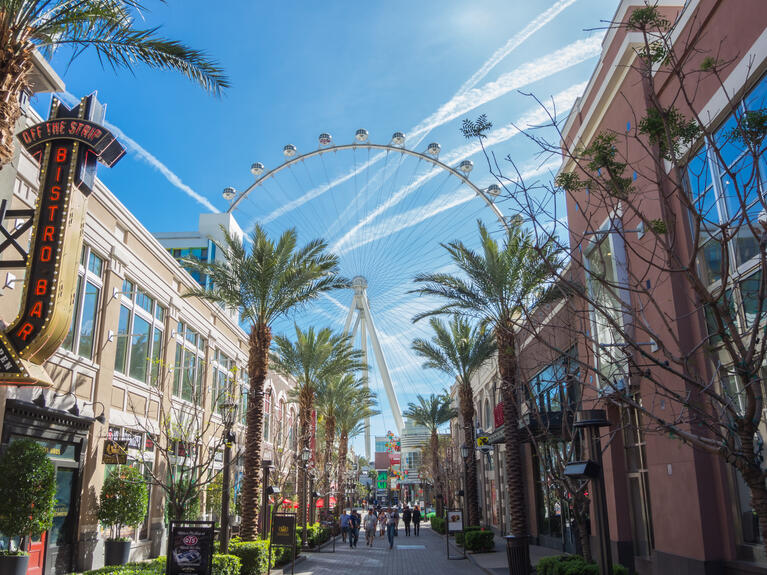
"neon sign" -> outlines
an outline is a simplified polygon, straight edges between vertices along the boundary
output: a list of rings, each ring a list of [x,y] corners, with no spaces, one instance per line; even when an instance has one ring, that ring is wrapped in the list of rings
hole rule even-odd
[[[40,164],[40,187],[33,218],[31,245],[26,259],[26,274],[21,308],[18,316],[0,335],[0,383],[50,386],[52,382],[42,365],[60,346],[69,330],[75,297],[79,256],[81,252],[87,200],[95,181],[97,161],[111,167],[125,154],[125,150],[110,131],[103,127],[104,107],[92,95],[82,99],[79,105],[71,110],[57,99],[52,100],[49,120],[26,129],[17,136],[24,147]]]

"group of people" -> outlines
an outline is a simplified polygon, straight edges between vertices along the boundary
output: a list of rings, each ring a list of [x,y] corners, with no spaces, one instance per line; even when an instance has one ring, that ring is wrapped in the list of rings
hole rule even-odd
[[[363,521],[358,511],[353,510],[348,514],[345,509],[340,517],[340,524],[343,541],[346,542],[348,538],[350,548],[356,548],[359,536],[359,531],[361,527],[365,529],[366,545],[372,547],[374,543],[377,528],[380,529],[380,536],[386,535],[391,551],[394,543],[394,537],[398,535],[398,527],[400,516],[399,509],[395,507],[382,508],[380,506],[376,508],[370,507]],[[413,532],[416,537],[420,534],[420,523],[423,516],[417,504],[412,510],[408,504],[402,512],[402,517],[405,527],[405,536],[411,536],[411,521],[413,525]]]

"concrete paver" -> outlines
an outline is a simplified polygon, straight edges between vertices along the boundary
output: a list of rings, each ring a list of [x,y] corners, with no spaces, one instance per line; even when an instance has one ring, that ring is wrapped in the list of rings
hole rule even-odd
[[[307,554],[307,560],[296,565],[295,575],[339,575],[343,573],[362,573],[366,575],[428,575],[432,574],[459,575],[485,575],[486,573],[468,560],[448,560],[446,554],[445,537],[434,533],[427,524],[421,527],[421,533],[419,537],[404,535],[404,527],[400,525],[399,534],[395,539],[394,547],[390,552],[386,537],[376,537],[373,548],[365,546],[364,535],[361,535],[357,548],[351,549],[338,538],[335,553],[331,552],[332,547],[325,547],[322,552]],[[291,573],[288,566],[284,573]],[[451,557],[456,553],[451,548]]]

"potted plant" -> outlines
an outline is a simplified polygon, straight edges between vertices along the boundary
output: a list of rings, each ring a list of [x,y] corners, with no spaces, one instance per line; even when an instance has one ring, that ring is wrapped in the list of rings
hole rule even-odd
[[[148,501],[148,490],[142,474],[135,468],[124,466],[119,466],[106,476],[101,492],[99,506],[98,517],[103,526],[111,531],[110,537],[105,541],[105,565],[124,565],[129,561],[131,540],[120,536],[121,531],[124,526],[136,526],[143,522],[146,516]]]
[[[25,550],[27,537],[37,537],[51,527],[54,513],[56,485],[54,464],[48,459],[46,449],[31,439],[22,439],[11,442],[0,457],[0,526],[0,531],[11,539],[11,545],[8,550],[0,551],[0,575],[26,575],[29,557]],[[14,540],[18,541],[17,547],[13,549]]]

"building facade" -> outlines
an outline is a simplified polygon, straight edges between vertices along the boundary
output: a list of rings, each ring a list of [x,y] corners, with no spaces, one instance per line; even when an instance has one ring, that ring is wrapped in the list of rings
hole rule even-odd
[[[100,489],[111,466],[103,463],[104,447],[112,440],[128,441],[128,461],[155,471],[154,477],[167,477],[167,465],[188,466],[197,458],[200,476],[209,477],[222,467],[221,440],[225,413],[232,413],[236,447],[244,444],[244,412],[248,402],[248,337],[238,323],[237,313],[225,312],[210,302],[183,296],[205,278],[193,278],[179,263],[173,250],[194,247],[208,248],[209,259],[215,257],[213,240],[220,236],[219,223],[241,238],[236,221],[222,221],[217,214],[203,214],[196,244],[180,248],[183,239],[165,236],[161,244],[98,179],[88,202],[71,330],[57,352],[44,364],[54,383],[53,388],[9,387],[0,388],[0,424],[3,445],[20,437],[32,437],[45,447],[56,468],[57,491],[54,525],[40,540],[32,542],[33,558],[29,568],[50,575],[90,569],[103,565],[103,541],[106,535],[96,517]],[[294,447],[296,412],[287,395],[294,382],[272,373],[265,384],[263,459],[276,460]],[[151,485],[148,515],[143,525],[122,531],[132,541],[131,560],[165,554],[166,492],[157,484]],[[0,196],[8,201],[10,209],[34,207],[38,183],[38,165],[19,145],[16,159],[0,173]],[[12,269],[1,274],[0,318],[8,325],[18,313],[25,269]],[[163,424],[171,420],[182,427],[181,420],[195,420],[195,445],[163,431]],[[36,72],[41,89],[60,91],[65,87],[42,59]],[[42,120],[27,104],[19,129]],[[199,494],[201,515],[207,513],[204,487]],[[28,232],[21,242],[30,242]]]
[[[567,409],[605,409],[610,426],[601,432],[612,559],[641,574],[766,572],[767,563],[750,493],[739,473],[718,456],[685,444],[675,434],[652,429],[650,414],[666,417],[670,402],[657,389],[677,389],[674,376],[655,369],[656,384],[638,372],[623,373],[617,368],[622,342],[615,329],[594,319],[596,312],[577,296],[571,303],[544,313],[534,338],[520,331],[521,377],[525,384],[520,425],[538,434],[538,441],[524,444],[529,529],[535,543],[570,552],[578,549],[571,503],[561,497],[545,472],[566,449],[574,460],[590,456],[574,434],[567,435]],[[672,25],[670,36],[675,54],[685,54],[688,80],[715,61],[721,65],[720,80],[690,80],[695,89],[684,98],[675,80],[654,69],[655,88],[664,107],[676,103],[688,117],[695,117],[722,142],[736,124],[733,109],[742,114],[767,108],[767,13],[763,2],[714,0],[662,1],[649,3]],[[571,272],[593,301],[601,297],[585,270],[597,270],[619,286],[638,270],[645,270],[640,286],[653,289],[656,309],[640,308],[638,289],[612,296],[623,313],[616,321],[640,314],[648,333],[664,333],[667,318],[681,318],[667,329],[678,337],[671,342],[646,336],[646,353],[670,353],[691,342],[706,342],[713,355],[699,368],[718,384],[717,393],[731,394],[737,410],[740,394],[727,388],[732,369],[710,335],[716,332],[690,288],[665,280],[661,272],[647,265],[648,234],[643,233],[642,221],[628,209],[606,209],[587,186],[566,194],[570,245],[578,263]],[[577,101],[562,129],[563,147],[586,149],[599,133],[617,134],[617,145],[628,165],[641,166],[648,161],[646,150],[621,138],[634,133],[647,106],[637,65],[638,53],[645,49],[641,32],[616,24],[605,35],[601,57],[584,94]],[[748,327],[760,271],[755,237],[745,232],[727,242],[701,246],[697,272],[701,280],[732,297],[739,327]],[[698,139],[686,150],[685,191],[697,202],[707,201],[717,230],[739,214],[728,173],[742,168],[744,154],[726,143],[717,159],[708,142]],[[478,461],[483,522],[507,533],[509,512],[502,495],[494,501],[492,484],[504,485],[502,421],[495,392],[495,368],[490,364],[473,385],[477,418],[472,427],[489,437],[499,464],[491,472]],[[642,211],[649,219],[662,218],[658,188],[634,172],[632,185],[642,199]],[[763,153],[752,188],[760,193],[747,207],[749,216],[763,210]],[[635,10],[647,7],[639,0],[622,0],[612,21],[624,24]],[[689,238],[688,219],[677,217],[677,238]],[[615,393],[628,394],[637,405],[652,406],[647,412],[631,407],[629,402],[614,397]],[[560,173],[580,173],[572,161],[566,159]],[[456,447],[465,441],[456,422],[454,436]],[[587,515],[586,524],[596,550],[595,529]],[[726,285],[715,287],[728,270],[731,276]],[[763,413],[759,436],[767,432]],[[724,244],[727,257],[717,252]]]

